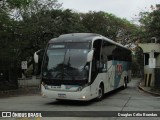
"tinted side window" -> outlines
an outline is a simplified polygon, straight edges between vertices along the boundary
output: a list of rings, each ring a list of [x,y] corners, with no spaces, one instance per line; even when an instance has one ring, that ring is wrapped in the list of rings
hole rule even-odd
[[[131,61],[131,51],[128,50],[124,48],[117,46],[115,50],[113,52],[113,58],[114,60],[127,61]]]
[[[112,55],[113,50],[117,47],[115,45],[110,43],[106,41],[103,41],[102,50],[102,61],[106,62],[112,60],[113,60],[113,53]]]

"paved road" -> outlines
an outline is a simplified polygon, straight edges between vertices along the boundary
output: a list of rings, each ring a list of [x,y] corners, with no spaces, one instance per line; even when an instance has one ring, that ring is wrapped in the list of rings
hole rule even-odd
[[[128,84],[128,88],[124,90],[121,89],[110,94],[105,95],[105,97],[102,101],[98,102],[92,101],[84,103],[85,102],[69,101],[58,101],[41,97],[40,95],[20,96],[14,97],[0,98],[0,111],[160,111],[160,97],[153,96],[149,94],[145,93],[137,88],[139,81],[139,79],[134,79]],[[104,120],[108,119],[121,120],[126,119],[128,118],[120,117],[111,117],[113,118],[100,117],[96,118],[96,117],[92,118],[92,117],[85,118],[85,117],[80,118],[76,117],[65,117],[65,119],[66,120],[81,120],[85,119],[92,120],[96,119],[95,120],[99,119]],[[53,118],[10,118],[12,120],[52,120]],[[142,120],[147,118],[140,117],[142,118],[135,117],[137,118],[130,117],[130,119],[137,120],[141,119]],[[55,120],[60,120],[64,119],[64,118],[54,117],[54,119]],[[159,119],[155,117],[154,117],[151,118],[157,120]],[[9,120],[9,117],[8,119],[4,118],[3,119],[5,120]],[[149,116],[147,119],[150,120]]]

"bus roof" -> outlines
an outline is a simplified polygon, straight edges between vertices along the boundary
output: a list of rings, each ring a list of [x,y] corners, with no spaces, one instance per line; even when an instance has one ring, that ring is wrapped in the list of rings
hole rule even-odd
[[[52,43],[59,42],[86,42],[91,41],[94,37],[101,36],[101,35],[93,33],[70,33],[72,34],[67,34],[61,35],[58,37],[50,40],[50,43],[54,42]]]
[[[124,46],[123,45],[116,42],[114,42],[114,41],[99,34],[93,33],[71,33],[69,34],[64,34],[59,36],[59,37],[51,39],[49,42],[49,43],[53,43],[66,42],[91,42],[93,40],[98,39],[102,39],[107,41],[111,43],[127,49],[130,50]]]

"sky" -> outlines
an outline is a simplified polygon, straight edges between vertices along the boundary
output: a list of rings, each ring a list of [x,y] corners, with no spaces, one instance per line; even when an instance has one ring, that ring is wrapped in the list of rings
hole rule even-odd
[[[150,10],[150,6],[153,5],[160,4],[160,0],[58,0],[59,3],[63,3],[62,8],[66,9],[68,8],[73,10],[77,12],[81,12],[86,13],[90,11],[102,11],[116,15],[116,16],[121,18],[125,18],[130,21],[136,21],[138,17],[139,12],[144,11],[148,11]]]

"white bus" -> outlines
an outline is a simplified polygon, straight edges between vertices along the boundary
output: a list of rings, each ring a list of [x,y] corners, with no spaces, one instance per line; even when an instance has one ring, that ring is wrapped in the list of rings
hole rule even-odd
[[[101,101],[105,93],[109,92],[118,88],[122,86],[127,87],[127,83],[131,80],[131,51],[125,47],[105,37],[98,34],[90,33],[73,33],[71,34],[66,34],[62,35],[57,38],[51,39],[48,44],[45,51],[42,66],[42,71],[41,91],[44,96],[54,99],[73,100],[78,100],[87,101],[95,98]]]

